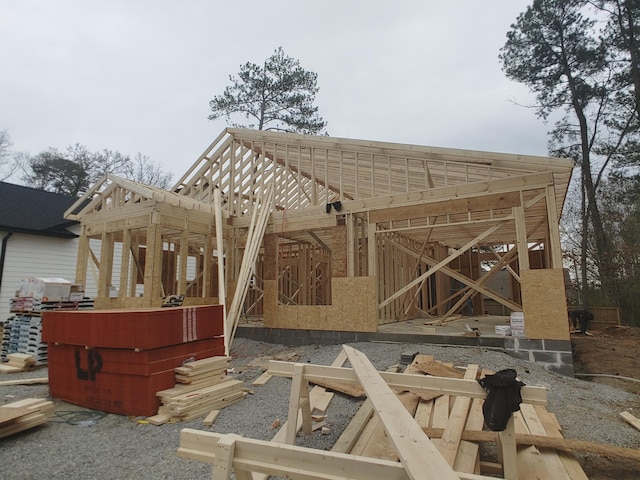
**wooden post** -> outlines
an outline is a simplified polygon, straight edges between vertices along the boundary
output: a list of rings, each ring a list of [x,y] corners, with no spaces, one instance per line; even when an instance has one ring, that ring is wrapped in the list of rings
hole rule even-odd
[[[515,426],[513,414],[512,414],[508,422],[505,430],[498,433],[498,458],[502,461],[505,480],[518,480],[516,440],[515,437]]]
[[[211,293],[211,285],[212,281],[211,276],[213,253],[213,236],[210,232],[205,235],[205,240],[202,261],[202,282],[200,296],[203,298],[209,297]]]
[[[87,279],[87,272],[89,257],[89,242],[90,240],[86,233],[86,225],[83,225],[81,234],[79,241],[77,260],[75,278],[75,282],[83,285],[86,290],[87,287],[86,283]]]
[[[235,439],[233,435],[224,436],[219,439],[216,446],[216,451],[213,469],[213,478],[221,480],[231,480],[232,465],[235,448]]]
[[[223,308],[223,315],[225,331],[224,330],[225,355],[229,355],[229,341],[226,320],[226,308],[225,267],[223,247],[223,233],[222,218],[221,195],[219,189],[214,189],[214,196],[215,220],[215,225],[217,248],[218,278],[218,298],[219,303]]]
[[[187,294],[187,275],[188,257],[189,237],[189,233],[187,229],[182,231],[181,237],[179,253],[180,263],[180,267],[178,275],[178,286],[176,294]]]
[[[521,272],[530,268],[529,261],[529,253],[527,240],[526,223],[524,211],[524,206],[517,206],[512,208],[515,220],[516,234],[518,252],[519,270]]]
[[[105,232],[103,232],[101,240],[101,252],[99,276],[98,295],[104,298],[109,298],[109,288],[112,282],[113,256],[113,234]]]
[[[121,264],[120,270],[119,293],[118,297],[123,300],[126,298],[129,290],[128,284],[129,280],[129,275],[131,252],[130,253],[131,243],[131,229],[125,228],[122,233],[123,236],[122,241]]]
[[[562,254],[559,231],[559,222],[556,207],[556,200],[554,186],[547,186],[546,191],[547,221],[548,225],[549,243],[545,250],[549,250],[550,262],[549,268],[562,268]]]
[[[146,250],[145,257],[144,280],[144,291],[143,296],[145,306],[151,306],[154,293],[154,269],[156,256],[160,255],[157,248],[157,244],[156,237],[159,236],[159,225],[154,222],[147,227]]]
[[[304,376],[304,364],[295,364],[291,387],[289,405],[285,443],[294,445],[297,431],[297,425],[298,411],[301,410],[303,431],[306,434],[312,434],[311,414],[309,392],[308,383]]]

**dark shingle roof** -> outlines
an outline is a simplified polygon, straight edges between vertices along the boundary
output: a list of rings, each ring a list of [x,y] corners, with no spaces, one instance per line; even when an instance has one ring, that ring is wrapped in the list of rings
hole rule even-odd
[[[40,235],[72,238],[77,236],[66,228],[78,222],[68,221],[63,218],[64,213],[78,198],[3,182],[0,182],[0,230],[10,231]]]

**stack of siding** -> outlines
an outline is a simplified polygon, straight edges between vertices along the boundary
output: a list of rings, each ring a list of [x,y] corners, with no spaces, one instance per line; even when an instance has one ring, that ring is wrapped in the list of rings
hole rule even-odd
[[[24,430],[29,429],[44,423],[53,415],[54,409],[54,403],[44,399],[29,398],[0,406],[0,439]]]
[[[0,350],[0,360],[7,361],[7,355],[13,353],[22,353],[34,356],[37,365],[44,365],[48,363],[47,348],[47,343],[42,341],[42,322],[41,313],[46,311],[67,310],[89,310],[94,308],[94,300],[85,296],[81,301],[59,301],[45,302],[33,297],[15,297],[10,300],[10,310],[16,314],[5,322],[4,331],[0,330],[1,345]]]
[[[21,353],[34,356],[37,365],[43,365],[47,363],[47,347],[46,343],[42,341],[42,322],[40,317],[27,316],[18,314],[8,320],[5,324],[3,335],[1,355],[2,360],[7,360],[10,353]]]
[[[157,414],[147,419],[151,424],[158,425],[183,421],[187,421],[207,414],[213,410],[218,410],[237,402],[244,397],[243,382],[228,376],[226,372],[229,367],[230,356],[217,356],[187,363],[175,369],[176,385],[172,388],[160,391],[156,394],[162,402]]]
[[[74,301],[42,302],[44,301],[34,300],[33,307],[33,312],[40,312],[60,310],[92,310],[94,307],[94,299],[85,296],[82,300]]]

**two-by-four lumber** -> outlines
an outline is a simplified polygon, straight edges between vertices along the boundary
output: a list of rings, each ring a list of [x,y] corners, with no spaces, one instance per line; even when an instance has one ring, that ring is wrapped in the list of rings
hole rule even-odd
[[[54,410],[54,406],[53,402],[38,398],[27,398],[22,400],[13,402],[0,406],[0,418],[5,418],[0,427],[0,438],[2,438],[44,423],[52,416]]]
[[[536,412],[540,421],[544,427],[546,436],[557,438],[562,438],[561,427],[555,415],[550,413],[543,406],[533,406]],[[572,453],[560,450],[558,454],[569,476],[573,480],[588,480],[588,478],[581,466]]]
[[[548,471],[549,471],[553,479],[563,480],[561,479],[571,480],[557,452],[547,448],[539,448],[540,454],[544,460]],[[520,412],[530,433],[534,435],[546,436],[547,433],[534,408],[532,405],[521,405]]]
[[[373,404],[382,422],[389,437],[395,445],[398,455],[408,474],[412,480],[425,479],[457,480],[459,477],[449,464],[444,459],[430,440],[417,424],[413,418],[401,404],[389,386],[374,367],[365,355],[349,346],[342,345],[359,380]]]
[[[474,398],[486,398],[486,393],[476,380],[448,378],[409,374],[389,372],[378,372],[388,386],[394,389],[410,391],[419,395],[423,393],[433,393],[468,396]],[[324,379],[339,382],[359,382],[353,368],[335,367],[310,364],[305,364],[304,376],[311,383],[317,379]],[[547,405],[547,391],[545,387],[527,386],[521,388],[521,395],[524,403],[530,403],[536,405]],[[292,377],[294,363],[271,360],[269,364],[269,372],[275,376]]]
[[[297,421],[299,409],[301,411],[303,432],[307,435],[312,433],[311,409],[309,393],[309,386],[307,381],[304,377],[304,364],[295,364],[292,385],[290,391],[290,395],[287,425],[285,439],[285,443],[290,444],[294,444],[297,433]]]
[[[228,368],[231,357],[227,356],[213,356],[215,357],[210,357],[185,363],[183,366],[175,368],[174,372],[185,375],[190,375],[219,370],[224,370]]]
[[[232,434],[222,434],[185,428],[181,430],[178,452],[179,457],[200,461],[211,464],[215,464],[218,442],[223,438],[227,438],[225,445],[234,444],[231,462],[236,474],[240,472],[267,472],[272,475],[286,477],[292,480],[410,480],[402,464],[396,462],[284,444],[240,437]],[[457,478],[461,480],[492,480],[488,476],[460,473]],[[439,479],[444,477],[430,477]]]
[[[640,430],[640,419],[639,419],[629,412],[625,411],[621,412],[620,411],[620,416],[628,423],[638,430]]]
[[[321,403],[328,404],[329,401],[333,396],[333,394],[327,391],[322,387],[316,385],[310,390],[309,394],[310,410],[313,411]],[[288,428],[288,420],[273,437],[272,442],[284,443]],[[346,353],[342,350],[334,360],[331,365],[337,367],[343,365],[347,358]],[[300,411],[299,409],[296,421],[296,432],[300,430],[302,427],[303,422],[301,409]],[[262,473],[253,473],[253,480],[266,480],[269,475]],[[326,399],[329,395],[329,400]]]
[[[449,420],[440,441],[438,445],[438,449],[449,465],[453,466],[457,455],[461,440],[461,436],[464,429],[472,399],[469,397],[461,397],[455,399],[453,406],[449,415]],[[479,365],[469,365],[463,378],[475,380],[479,369]]]
[[[367,423],[374,413],[374,409],[370,399],[368,397],[360,407],[348,425],[335,443],[331,450],[335,452],[346,453],[350,453],[353,446],[367,424]]]
[[[570,452],[582,452],[614,458],[630,460],[640,463],[640,450],[633,448],[618,447],[601,443],[591,442],[584,440],[575,440],[571,438],[557,437],[549,437],[542,435],[535,435],[520,433],[516,433],[516,443],[519,445],[531,445],[536,447],[553,448]],[[493,432],[486,430],[464,430],[462,433],[462,439],[471,442],[496,442],[498,439],[498,432]],[[424,432],[431,438],[440,438],[445,429],[441,428],[433,428],[423,427]]]
[[[252,382],[252,385],[257,386],[262,386],[266,384],[273,376],[268,370],[262,373],[257,379]]]
[[[39,378],[35,378],[16,380],[0,381],[0,386],[21,385],[45,384],[49,383],[48,382],[48,377],[41,377]]]
[[[351,454],[396,461],[400,460],[394,444],[387,434],[383,425],[378,415],[374,415],[363,428],[360,436],[354,443],[351,450],[347,452]],[[399,401],[406,410],[413,416],[420,401],[420,397],[410,392],[405,391],[401,392],[395,392]],[[405,373],[421,374],[413,365],[423,356],[418,355],[413,358],[412,363],[406,367]]]

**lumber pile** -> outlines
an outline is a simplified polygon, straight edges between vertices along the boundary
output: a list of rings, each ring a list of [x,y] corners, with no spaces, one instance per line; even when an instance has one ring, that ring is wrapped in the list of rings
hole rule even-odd
[[[519,479],[551,478],[558,479],[587,479],[579,464],[571,454],[562,449],[561,428],[555,415],[547,411],[545,406],[522,403],[520,411],[513,415],[517,446],[515,458],[480,459],[480,446],[483,442],[498,444],[499,434],[485,430],[482,409],[484,399],[448,394],[418,395],[405,391],[396,390],[396,396],[433,443],[440,454],[456,473],[509,476],[504,473],[516,471]],[[396,461],[401,460],[399,455],[371,403],[365,402],[352,422],[357,422],[344,430],[347,437],[350,433],[353,438],[340,438],[334,447],[334,451]],[[440,378],[460,378],[476,380],[494,372],[480,369],[479,365],[470,365],[459,370],[449,363],[439,362],[429,355],[417,355],[412,364],[407,367],[405,374],[419,374],[430,372]],[[535,435],[561,441],[547,443],[557,447],[552,448],[525,444],[528,438]]]
[[[0,365],[0,373],[11,373],[22,372],[30,370],[34,367],[36,363],[36,359],[33,355],[21,353],[12,353],[7,355],[8,362]]]
[[[234,469],[238,478],[266,478],[265,474],[286,476],[295,472],[300,479],[347,478],[372,480],[418,478],[461,479],[467,480],[485,478],[586,480],[587,476],[570,452],[581,451],[617,458],[640,459],[640,452],[591,442],[564,439],[556,416],[546,410],[546,388],[531,386],[522,387],[520,410],[512,416],[504,432],[486,431],[482,409],[486,393],[476,380],[493,373],[474,364],[462,368],[435,360],[432,356],[416,355],[404,373],[377,372],[365,355],[350,347],[343,346],[352,368],[270,361],[269,374],[292,378],[288,423],[294,423],[273,443],[247,439],[231,434],[224,435],[188,429],[182,429],[179,455],[212,464],[215,476]],[[360,409],[329,452],[294,446],[299,427],[310,435],[315,400],[308,390],[309,384],[322,382],[361,385],[367,396]],[[480,446],[491,442],[495,448],[485,448],[480,459]],[[269,449],[275,450],[273,456],[265,454]]]
[[[191,420],[208,414],[213,410],[219,410],[240,400],[244,397],[243,382],[227,375],[230,357],[226,356],[217,356],[191,362],[175,369],[176,385],[172,388],[160,391],[156,394],[162,402],[157,415],[148,418],[149,423],[156,425]]]
[[[29,398],[0,406],[0,439],[18,432],[29,429],[44,423],[53,415],[54,407],[53,402],[44,399]]]

